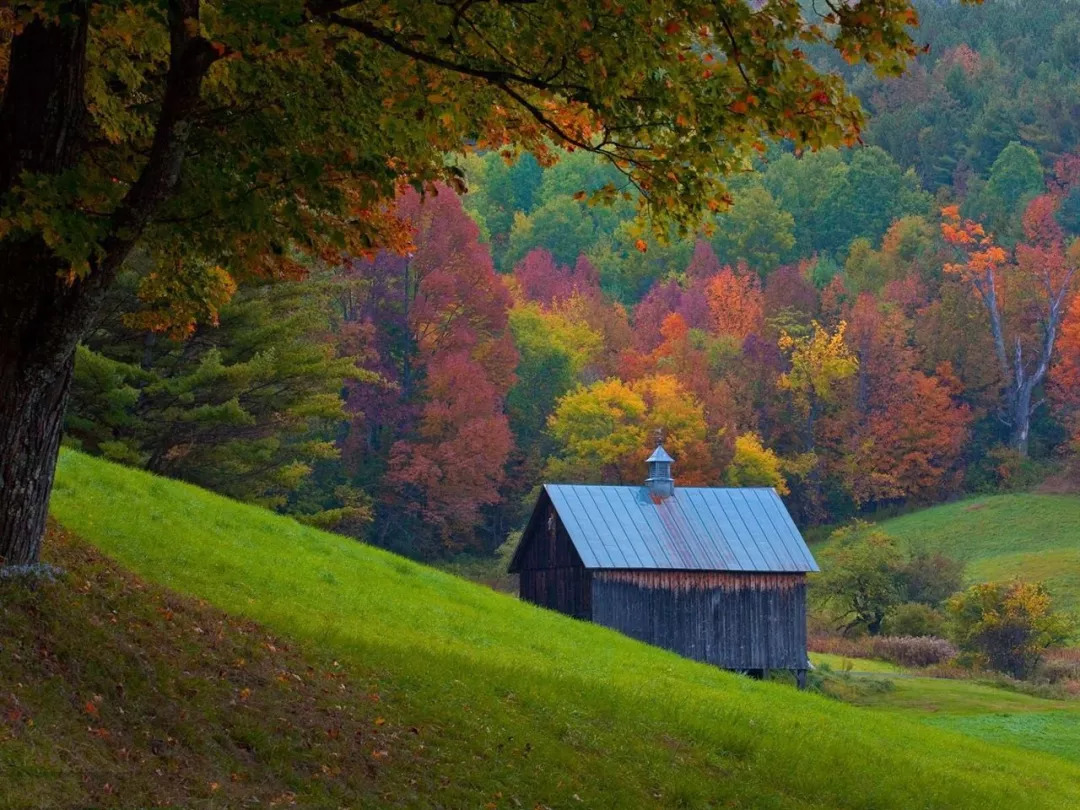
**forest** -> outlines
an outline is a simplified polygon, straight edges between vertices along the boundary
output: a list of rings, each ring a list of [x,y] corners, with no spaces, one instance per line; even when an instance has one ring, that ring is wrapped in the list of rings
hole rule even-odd
[[[451,158],[458,183],[400,192],[392,213],[409,227],[406,249],[307,259],[303,278],[237,286],[227,266],[193,276],[145,272],[158,258],[133,252],[77,356],[64,441],[83,450],[203,486],[420,559],[492,554],[521,526],[543,481],[632,483],[644,478],[644,459],[660,434],[674,458],[677,485],[775,485],[801,526],[821,525],[1029,484],[1051,472],[1068,478],[1080,438],[1080,298],[1074,295],[1080,249],[1080,7],[1066,0],[1026,3],[991,0],[979,7],[923,0],[917,40],[926,46],[903,76],[887,77],[808,45],[811,62],[842,75],[868,112],[861,144],[809,151],[782,140],[763,147],[728,180],[727,196],[692,234],[641,222],[634,186],[612,161],[585,150],[490,148]],[[200,284],[198,310],[178,309],[173,285]]]

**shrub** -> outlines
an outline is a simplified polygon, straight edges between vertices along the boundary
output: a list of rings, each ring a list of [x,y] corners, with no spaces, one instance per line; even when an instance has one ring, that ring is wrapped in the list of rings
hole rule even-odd
[[[945,663],[955,658],[959,652],[948,640],[930,636],[881,636],[872,639],[871,646],[873,657],[889,661],[903,667],[923,667]]]
[[[1042,482],[1052,470],[1053,466],[1047,462],[1022,456],[1011,448],[1000,446],[991,449],[984,454],[980,460],[969,467],[967,473],[967,489],[984,493],[1026,490]]]
[[[874,635],[884,632],[894,635],[941,635],[942,619],[935,611],[929,612],[906,608],[902,614],[906,623],[886,628],[886,618],[897,611],[906,602],[938,607],[963,584],[964,563],[939,553],[921,551],[906,559],[892,538],[864,522],[856,521],[833,533],[831,543],[821,555],[823,573],[814,580],[812,594],[818,617],[830,619],[834,627],[849,636],[864,631]]]
[[[1080,686],[1080,649],[1074,648],[1048,652],[1040,663],[1035,673],[1037,678],[1053,684],[1059,683],[1068,685],[1074,683]]]
[[[907,636],[912,637],[935,636],[942,636],[945,624],[945,618],[942,613],[927,605],[919,602],[909,602],[894,607],[887,615],[882,625],[883,633],[890,636]]]
[[[981,663],[1019,679],[1029,677],[1038,665],[1045,650],[1062,645],[1067,641],[1073,629],[1071,621],[1061,614],[1054,612],[1049,595],[1043,585],[1014,581],[1007,583],[988,583],[976,585],[954,596],[947,605],[953,624],[953,636],[959,647]]]
[[[869,658],[873,657],[870,638],[866,637],[855,638],[835,635],[813,635],[808,640],[808,651],[851,658]]]
[[[958,654],[956,647],[946,640],[938,637],[884,636],[853,638],[838,636],[814,636],[809,639],[808,645],[809,651],[851,658],[876,659],[884,660],[906,667],[923,667],[944,664],[954,660]]]
[[[961,589],[964,579],[964,563],[940,553],[924,551],[918,551],[900,568],[898,575],[908,601],[936,607],[942,605],[948,598]]]

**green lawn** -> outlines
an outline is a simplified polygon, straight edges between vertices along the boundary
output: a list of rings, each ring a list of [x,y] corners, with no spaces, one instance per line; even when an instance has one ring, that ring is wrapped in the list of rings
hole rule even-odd
[[[1010,744],[1029,749],[1051,753],[1080,763],[1080,701],[1044,699],[972,680],[924,677],[887,662],[815,653],[811,653],[811,660],[817,666],[826,665],[838,674],[848,674],[857,681],[889,680],[890,689],[844,690],[843,699],[853,704],[901,713],[937,727],[950,729],[991,742]]]
[[[926,722],[939,727],[958,731],[990,741],[1012,744],[1033,750],[1046,751],[1076,762],[1080,762],[1080,712],[1050,711],[1046,712],[1030,711],[1021,713],[992,713],[957,715],[944,715],[926,718]]]
[[[976,682],[911,676],[891,677],[892,689],[879,692],[869,692],[851,700],[860,705],[900,712],[937,727],[951,729],[992,742],[1005,743],[1054,754],[1080,763],[1080,702],[1043,699]]]
[[[304,655],[328,656],[378,697],[381,719],[410,742],[407,756],[384,752],[379,767],[394,768],[392,804],[404,806],[863,808],[1074,808],[1080,806],[1080,767],[1056,757],[991,744],[905,719],[894,712],[853,707],[776,684],[759,684],[631,641],[604,629],[558,616],[424,566],[197,489],[65,451],[59,465],[52,512],[61,523],[144,578],[251,620],[296,643]],[[251,732],[251,757],[259,759],[275,737]],[[302,805],[312,790],[299,779],[291,788]]]
[[[967,578],[973,582],[1003,580],[1018,576],[1026,580],[1046,582],[1058,605],[1068,610],[1080,612],[1080,496],[1018,493],[968,499],[922,510],[881,522],[879,527],[908,547],[938,550],[967,563]]]

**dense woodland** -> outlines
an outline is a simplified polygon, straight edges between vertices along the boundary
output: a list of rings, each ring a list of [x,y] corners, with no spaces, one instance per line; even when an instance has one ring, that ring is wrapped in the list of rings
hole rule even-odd
[[[1080,246],[1080,4],[1064,0],[1024,3],[990,0],[978,9],[946,2],[921,2],[919,39],[929,45],[903,77],[888,79],[811,51],[811,58],[844,74],[870,115],[861,146],[797,153],[785,142],[766,148],[730,182],[730,199],[695,236],[663,238],[636,219],[635,190],[613,164],[589,152],[552,152],[551,159],[496,149],[456,159],[465,187],[400,193],[394,213],[412,226],[409,250],[310,266],[306,279],[232,288],[229,275],[199,277],[223,303],[161,327],[156,309],[169,293],[135,272],[154,257],[133,255],[128,273],[110,292],[105,315],[79,350],[67,423],[68,441],[89,451],[183,479],[418,557],[493,552],[521,525],[537,485],[545,480],[635,483],[658,430],[675,459],[677,484],[776,485],[803,527],[1027,482],[1050,465],[1067,466],[1080,430],[1080,297],[1073,296]]]

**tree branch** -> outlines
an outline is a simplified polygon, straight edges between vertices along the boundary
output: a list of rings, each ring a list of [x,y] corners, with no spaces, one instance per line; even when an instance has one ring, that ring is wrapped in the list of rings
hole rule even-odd
[[[200,0],[169,0],[170,63],[161,107],[149,156],[139,176],[113,214],[109,234],[103,242],[101,257],[87,277],[71,285],[68,294],[69,319],[80,328],[79,335],[91,324],[103,296],[137,240],[160,206],[173,192],[178,181],[192,127],[192,119],[200,101],[202,82],[213,63],[224,55],[224,50],[200,35]]]

